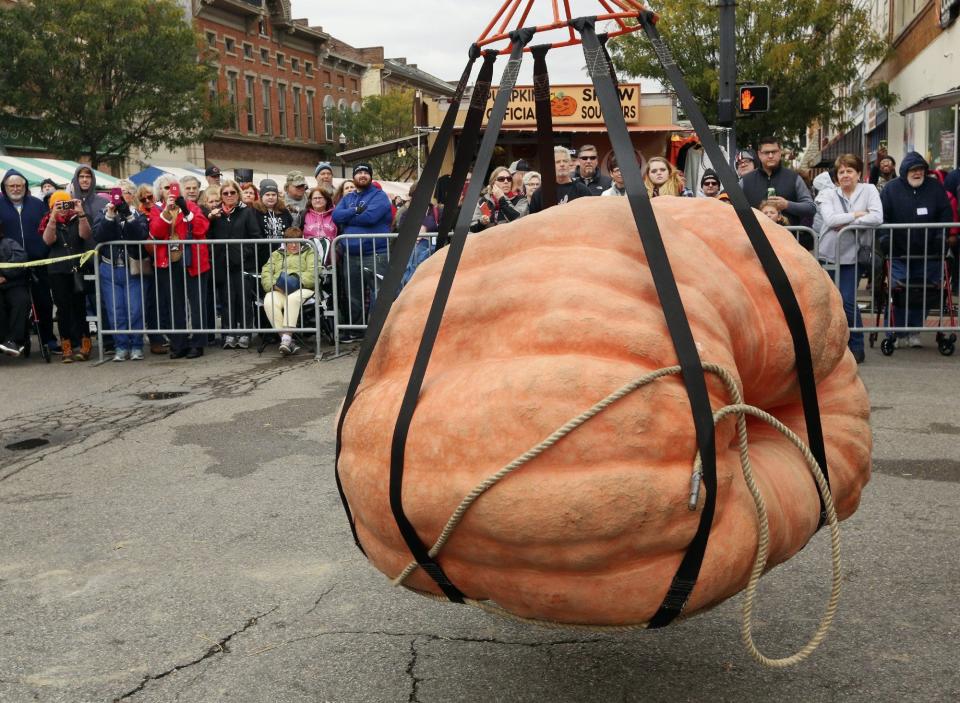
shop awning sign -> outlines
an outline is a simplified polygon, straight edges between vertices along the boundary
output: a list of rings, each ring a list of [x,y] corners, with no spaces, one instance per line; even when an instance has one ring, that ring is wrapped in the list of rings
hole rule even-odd
[[[551,110],[554,125],[604,125],[604,119],[592,85],[558,85],[551,87]],[[512,92],[504,123],[505,127],[536,124],[534,90],[534,86],[516,86]],[[624,117],[628,125],[638,123],[640,119],[640,105],[641,87],[637,84],[626,84],[619,87],[620,101]],[[498,91],[493,89],[487,102],[486,117],[489,118]]]

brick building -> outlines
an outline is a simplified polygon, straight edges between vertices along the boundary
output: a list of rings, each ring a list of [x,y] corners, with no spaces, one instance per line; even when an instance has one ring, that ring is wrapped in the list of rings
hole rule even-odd
[[[427,124],[428,113],[422,102],[441,100],[453,94],[453,86],[398,59],[385,59],[383,47],[355,48],[337,39],[319,27],[311,27],[306,20],[292,18],[289,0],[181,0],[187,18],[193,21],[202,38],[204,50],[211,52],[220,68],[218,80],[209,87],[232,106],[232,125],[201,145],[176,152],[151,155],[152,163],[214,165],[226,170],[240,167],[251,168],[257,173],[279,173],[298,168],[311,175],[313,166],[320,160],[333,160],[340,147],[335,115],[339,109],[361,110],[363,97],[403,87],[419,90],[420,101],[411,107],[418,124]],[[130,171],[139,170],[147,161],[141,157],[130,164]]]

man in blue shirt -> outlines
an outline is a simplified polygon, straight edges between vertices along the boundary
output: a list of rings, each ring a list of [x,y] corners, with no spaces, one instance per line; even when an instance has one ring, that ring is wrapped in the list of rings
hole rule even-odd
[[[342,322],[350,326],[367,324],[367,310],[364,304],[366,291],[370,291],[369,301],[373,303],[380,281],[386,274],[389,263],[389,240],[385,238],[356,238],[345,239],[344,275],[350,302],[348,319]],[[372,180],[372,167],[364,162],[354,166],[353,180],[357,190],[344,196],[333,212],[333,219],[340,229],[341,235],[388,234],[391,230],[393,212],[388,196]],[[348,332],[341,340],[348,341],[353,334]]]

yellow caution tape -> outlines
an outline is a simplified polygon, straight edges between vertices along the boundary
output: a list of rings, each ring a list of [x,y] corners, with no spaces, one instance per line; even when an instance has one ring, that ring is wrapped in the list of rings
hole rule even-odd
[[[5,269],[23,268],[45,266],[54,263],[76,259],[79,259],[78,267],[82,266],[91,258],[97,255],[97,250],[91,250],[81,254],[71,255],[18,263],[0,263],[0,270]]]

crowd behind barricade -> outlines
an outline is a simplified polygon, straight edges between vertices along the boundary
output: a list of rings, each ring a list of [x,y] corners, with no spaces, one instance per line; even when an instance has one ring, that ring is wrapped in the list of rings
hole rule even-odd
[[[372,167],[361,163],[335,190],[331,164],[322,162],[313,170],[318,184],[310,189],[302,172],[289,172],[283,185],[269,178],[256,184],[225,179],[217,166],[206,169],[205,178],[161,176],[150,187],[123,180],[109,193],[98,192],[94,171],[81,165],[65,189],[48,180],[41,183],[42,199],[31,195],[23,174],[9,170],[0,183],[0,263],[28,265],[0,268],[0,352],[21,356],[32,329],[46,349],[67,364],[91,358],[96,318],[109,332],[99,342],[115,361],[143,360],[145,352],[185,360],[202,356],[207,346],[248,349],[257,334],[263,347],[273,336],[283,356],[300,350],[299,320],[321,288],[338,299],[340,343],[361,340],[369,308],[388,266],[391,240],[380,235],[397,231],[407,218],[408,199],[388,197],[375,181]],[[783,166],[781,144],[773,137],[736,154],[736,170],[749,203],[779,225],[804,227],[797,240],[815,253],[837,282],[851,327],[862,327],[856,294],[862,278],[876,274],[858,261],[866,236],[878,250],[889,249],[889,285],[900,286],[957,284],[957,229],[883,230],[883,224],[957,222],[960,172],[932,171],[919,153],[907,153],[899,165],[884,150],[868,171],[859,157],[846,153],[816,179]],[[469,231],[476,233],[543,210],[542,176],[523,159],[491,170],[477,203],[463,203],[467,187],[461,191],[457,208],[471,207]],[[602,174],[598,149],[584,144],[573,159],[565,146],[553,152],[558,206],[580,197],[624,197],[628,191],[616,158]],[[661,156],[646,161],[642,184],[650,197],[704,197],[730,202],[714,169],[704,169],[694,196],[681,171]],[[429,235],[440,226],[444,206],[434,197],[419,227],[421,235],[402,282],[433,252]],[[916,304],[898,308],[888,311],[902,326],[923,327],[926,310]],[[852,333],[848,345],[859,363],[864,359],[863,333]],[[898,346],[921,346],[918,333],[899,334]],[[851,225],[865,228],[853,237],[842,236]]]

